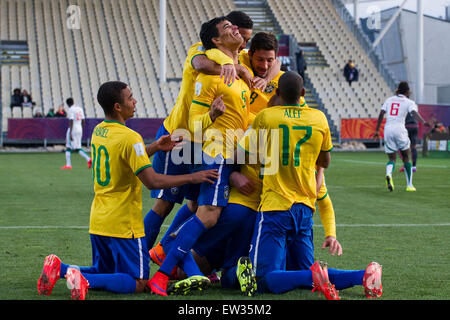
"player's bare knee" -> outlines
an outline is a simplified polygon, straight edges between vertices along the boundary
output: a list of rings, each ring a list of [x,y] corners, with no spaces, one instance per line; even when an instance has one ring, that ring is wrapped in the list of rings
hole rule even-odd
[[[188,200],[187,205],[190,211],[192,212],[196,212],[198,209],[198,202],[192,200]]]
[[[212,269],[210,265],[208,260],[204,257],[200,256],[196,251],[192,249],[191,251],[194,259],[196,263],[200,269],[203,274],[210,274],[212,271]]]
[[[217,222],[219,217],[222,210],[222,208],[208,205],[204,205],[206,206],[199,206],[199,208],[197,211],[197,217],[204,225],[207,229],[209,229],[213,227]]]
[[[135,293],[141,293],[145,291],[146,285],[148,281],[147,279],[136,279],[136,288]]]
[[[153,211],[161,217],[164,218],[168,216],[172,210],[174,206],[174,203],[166,200],[161,199],[157,199],[154,204],[152,208]]]

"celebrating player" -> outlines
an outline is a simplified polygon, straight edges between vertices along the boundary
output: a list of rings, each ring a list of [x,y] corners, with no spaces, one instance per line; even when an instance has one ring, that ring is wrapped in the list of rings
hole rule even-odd
[[[233,159],[236,142],[236,137],[229,134],[230,131],[245,130],[248,125],[248,110],[249,88],[245,82],[241,79],[235,81],[230,85],[224,84],[219,76],[200,74],[197,78],[194,97],[189,112],[189,126],[195,141],[200,134],[200,139],[204,138],[202,150],[202,163],[198,168],[217,168],[221,176],[213,186],[201,184],[198,202],[199,207],[195,215],[184,223],[176,232],[176,236],[166,257],[159,270],[149,282],[152,292],[162,295],[167,295],[166,289],[170,274],[177,263],[183,260],[202,233],[216,224],[222,210],[227,204],[229,193],[229,176],[232,170],[232,166],[228,161]],[[233,59],[234,63],[238,63],[238,50],[244,41],[237,27],[229,22],[224,16],[210,20],[202,25],[200,36],[205,49],[217,48]]]
[[[331,268],[329,280],[327,267],[323,263],[314,262],[314,250],[312,229],[317,189],[315,170],[316,166],[327,168],[330,162],[330,153],[332,146],[328,123],[324,114],[319,110],[299,106],[300,97],[304,95],[303,80],[296,72],[287,72],[280,78],[277,92],[281,105],[262,110],[256,117],[253,124],[253,130],[269,130],[279,132],[279,137],[272,138],[272,133],[268,133],[263,153],[272,161],[279,164],[278,169],[268,174],[268,166],[262,167],[263,182],[261,200],[253,234],[249,259],[245,257],[239,259],[237,273],[241,287],[249,288],[255,287],[251,272],[255,271],[259,291],[279,293],[302,287],[311,287],[325,294],[328,299],[339,299],[338,293],[331,283]],[[342,289],[359,284],[364,285],[367,296],[381,296],[381,267],[376,263],[371,263],[366,270],[347,271],[333,270],[333,282]],[[259,143],[255,139],[241,140],[239,145],[247,151],[258,150]]]
[[[38,281],[38,293],[49,295],[58,279],[65,277],[71,288],[72,298],[84,300],[89,287],[113,292],[124,293],[142,292],[149,277],[149,258],[146,244],[142,214],[142,183],[148,188],[167,188],[190,183],[212,183],[218,176],[216,170],[200,171],[192,174],[167,176],[155,173],[150,164],[149,156],[158,150],[170,151],[175,145],[170,136],[163,136],[146,148],[140,135],[125,126],[125,121],[134,115],[136,101],[126,83],[116,81],[102,84],[99,89],[97,99],[105,114],[105,120],[96,126],[92,133],[91,145],[94,165],[93,174],[95,196],[91,207],[90,226],[89,231],[91,239],[93,265],[89,267],[75,267],[65,264],[55,255],[46,256],[42,273]]]
[[[179,158],[189,160],[178,163],[174,163],[171,152],[158,151],[153,158],[153,167],[156,172],[171,175],[189,173],[195,157],[194,153],[196,148],[190,133],[188,121],[189,117],[189,111],[195,91],[194,84],[199,73],[221,76],[226,84],[232,84],[238,76],[243,77],[250,81],[250,76],[245,74],[249,72],[219,50],[206,50],[203,44],[199,42],[190,47],[184,64],[182,82],[177,102],[169,115],[164,121],[157,134],[156,138],[166,134],[181,135],[188,144],[179,154]],[[197,200],[200,186],[186,185],[176,188],[156,190],[151,190],[151,196],[156,199],[152,208],[146,215],[144,221],[148,249],[152,247],[159,233],[162,223],[172,210],[175,203],[182,203],[185,198],[189,201],[181,207],[167,233],[169,234],[186,219],[195,213],[198,207]],[[253,22],[249,16],[241,11],[231,11],[226,18],[234,25],[238,27],[243,40],[240,50],[246,47],[252,33]],[[149,252],[153,261],[162,261],[163,251],[161,243]]]

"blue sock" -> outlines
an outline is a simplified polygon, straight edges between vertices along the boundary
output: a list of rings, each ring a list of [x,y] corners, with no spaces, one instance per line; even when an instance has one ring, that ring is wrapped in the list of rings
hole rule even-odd
[[[313,281],[312,276],[312,272],[309,270],[287,271],[278,270],[267,273],[263,278],[258,281],[258,292],[270,292],[278,294],[293,290],[299,288],[306,288],[311,289]]]
[[[363,284],[363,277],[366,270],[348,270],[328,269],[328,273],[330,282],[334,285],[337,290],[340,290]]]
[[[60,269],[60,278],[65,278],[65,276],[67,272],[67,270],[70,265],[65,264],[61,262]]]
[[[147,244],[147,248],[150,249],[152,248],[160,231],[161,226],[164,220],[164,219],[151,209],[146,215],[144,219],[145,235],[146,240]]]
[[[220,277],[221,286],[224,288],[238,288],[239,282],[238,284],[238,280],[236,276],[237,266],[235,266],[228,269],[222,271],[221,278]]]
[[[191,211],[190,210],[187,204],[184,204],[178,211],[173,220],[171,224],[161,240],[161,243],[163,247],[171,240],[170,234],[176,230],[180,226],[188,219],[193,215],[196,213]]]
[[[116,293],[120,293],[125,294],[130,293],[134,293],[136,289],[136,280],[131,276],[127,274],[122,273],[102,274],[82,273],[83,275],[89,283],[89,288],[100,289]]]
[[[187,277],[193,276],[196,275],[203,275],[203,274],[199,268],[193,257],[191,252],[189,250],[189,252],[185,257],[181,263],[179,263],[180,268],[186,273]]]
[[[177,232],[176,238],[172,241],[171,248],[168,252],[164,261],[159,270],[168,275],[169,275],[174,267],[180,262],[184,259],[187,254],[191,249],[197,240],[207,229],[199,219],[195,215],[187,221]]]

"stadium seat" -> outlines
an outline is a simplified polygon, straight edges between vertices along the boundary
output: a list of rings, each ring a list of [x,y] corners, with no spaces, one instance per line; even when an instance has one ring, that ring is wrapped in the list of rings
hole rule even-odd
[[[268,4],[286,34],[292,33],[298,42],[311,42],[315,43],[326,60],[328,65],[327,67],[308,66],[307,73],[311,81],[331,118],[339,129],[341,116],[356,116],[367,117],[380,107],[380,103],[390,91],[386,83],[356,39],[339,16],[330,0],[317,1],[311,0],[288,0],[284,1],[268,0]],[[353,57],[360,72],[360,79],[350,87],[344,79],[342,70],[348,59]],[[343,106],[347,111],[340,110]]]

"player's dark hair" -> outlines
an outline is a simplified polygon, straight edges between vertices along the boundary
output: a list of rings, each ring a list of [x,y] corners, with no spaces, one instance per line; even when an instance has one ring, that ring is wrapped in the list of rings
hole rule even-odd
[[[66,103],[69,107],[73,105],[74,103],[74,102],[73,98],[68,98],[67,100],[66,98]]]
[[[278,89],[279,94],[285,103],[294,105],[298,103],[302,93],[303,85],[303,79],[298,73],[291,71],[287,71],[279,78]]]
[[[224,16],[220,17],[217,17],[210,20],[202,24],[200,32],[200,38],[202,42],[203,46],[206,50],[214,48],[217,46],[213,43],[212,38],[219,37],[219,32],[217,28],[217,25],[223,21],[228,19]]]
[[[234,25],[235,25],[240,28],[251,29],[253,29],[253,21],[250,17],[249,15],[242,11],[231,11],[226,17],[226,19],[232,23]]]
[[[407,95],[410,90],[408,82],[404,81],[400,82],[397,88],[397,94]]]
[[[278,41],[275,35],[272,34],[267,32],[257,32],[259,33],[255,34],[251,41],[250,46],[249,52],[253,54],[256,50],[273,50],[275,51],[275,55],[277,55],[278,51]]]
[[[105,115],[112,115],[113,113],[114,104],[123,102],[122,90],[123,90],[129,86],[126,83],[118,81],[111,81],[102,84],[99,89],[97,95],[97,100],[100,105],[104,111]]]

